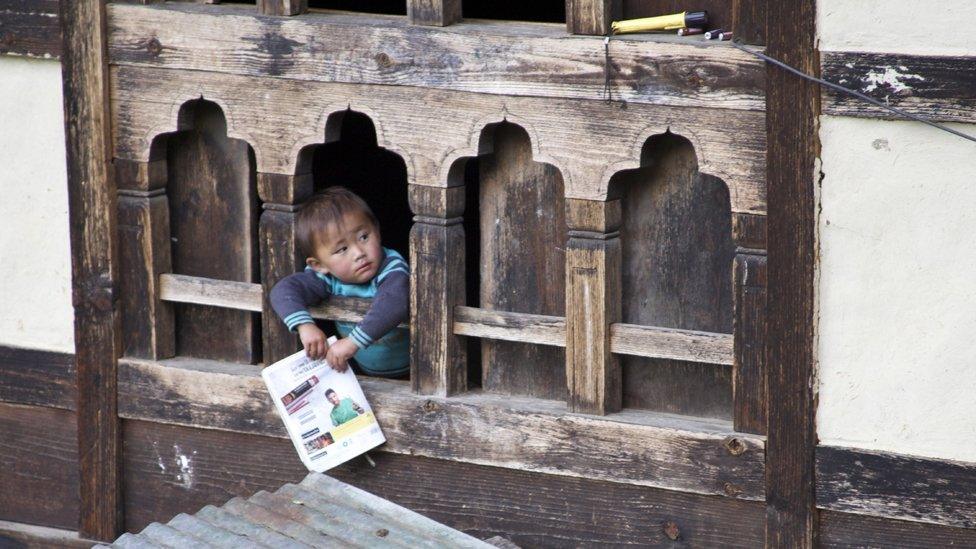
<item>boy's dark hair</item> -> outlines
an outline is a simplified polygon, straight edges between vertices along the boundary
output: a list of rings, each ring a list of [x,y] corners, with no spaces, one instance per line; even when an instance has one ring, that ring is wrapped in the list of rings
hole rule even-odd
[[[314,256],[317,235],[332,225],[338,224],[346,214],[358,212],[364,214],[378,230],[379,224],[373,212],[362,198],[346,188],[341,186],[332,186],[315,195],[305,203],[297,214],[296,229],[298,244],[301,251],[307,256]]]
[[[325,393],[325,396],[327,396],[331,393],[332,394],[336,394],[336,393],[333,389],[329,388]]]

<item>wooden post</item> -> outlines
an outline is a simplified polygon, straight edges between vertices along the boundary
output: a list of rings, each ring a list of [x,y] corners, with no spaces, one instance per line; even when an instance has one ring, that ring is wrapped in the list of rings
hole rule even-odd
[[[735,430],[749,433],[766,434],[766,377],[765,354],[767,265],[766,250],[766,221],[764,216],[737,213],[733,215],[733,236],[737,246],[733,269],[734,291],[734,353],[733,376],[733,417]]]
[[[409,22],[415,25],[440,26],[447,26],[456,23],[462,19],[462,7],[461,0],[407,0],[407,11]]]
[[[308,6],[307,0],[257,0],[257,5],[259,13],[266,15],[290,16],[303,14],[307,12]]]
[[[462,223],[464,206],[464,186],[440,188],[412,184],[409,188],[409,198],[411,209],[415,215],[410,235],[411,289],[411,386],[416,393],[449,396],[467,390],[467,366],[466,347],[462,337],[453,334],[454,306],[465,304],[465,241]]]
[[[622,0],[566,0],[566,15],[567,31],[573,34],[594,35],[606,35],[610,30],[611,21],[622,19]]]
[[[258,194],[262,201],[264,210],[259,221],[260,260],[263,297],[262,320],[262,338],[263,360],[266,365],[271,364],[294,353],[299,347],[296,336],[290,332],[271,307],[269,298],[271,290],[279,280],[302,269],[304,265],[304,259],[298,249],[296,234],[296,216],[299,204],[312,194],[313,182],[311,174],[292,175],[265,173],[257,173]]]
[[[106,18],[104,0],[78,0],[59,3],[63,44],[62,67],[69,211],[71,230],[73,303],[75,310],[75,333],[77,377],[77,407],[80,495],[80,536],[104,541],[114,539],[122,528],[120,421],[117,414],[117,360],[120,354],[119,315],[116,306],[117,263],[116,222],[116,192],[111,169],[111,135],[106,44]]]
[[[119,258],[123,355],[157,360],[174,356],[175,350],[174,317],[171,305],[160,300],[158,284],[160,274],[172,272],[168,200],[165,193],[166,177],[166,160],[144,162],[116,159],[114,163],[118,194]]]
[[[622,399],[621,371],[619,361],[610,351],[610,326],[621,320],[621,249],[618,230],[621,222],[621,209],[619,200],[608,202],[566,199],[566,219],[569,235],[566,251],[566,365],[569,396],[568,404],[571,411],[603,415],[620,410]]]
[[[816,414],[814,356],[815,303],[814,296],[816,212],[815,188],[818,180],[816,161],[819,154],[818,123],[821,92],[818,85],[767,64],[767,110],[768,293],[766,357],[768,372],[768,413],[766,459],[766,547],[808,548],[816,546],[817,519],[815,491]],[[820,74],[819,56],[816,49],[815,0],[784,0],[767,4],[767,54],[812,75]]]

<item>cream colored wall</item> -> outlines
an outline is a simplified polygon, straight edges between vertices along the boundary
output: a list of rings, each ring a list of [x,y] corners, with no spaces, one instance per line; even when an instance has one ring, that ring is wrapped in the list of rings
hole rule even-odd
[[[73,312],[70,293],[71,281],[69,234],[60,67],[57,61],[0,56],[0,345],[73,352]]]
[[[976,144],[917,123],[822,116],[821,127],[823,183],[820,190],[818,295],[819,315],[818,344],[819,401],[817,427],[821,443],[976,462]],[[905,0],[822,0],[817,4],[821,51],[836,50],[919,54],[976,55],[976,43],[946,26],[949,20],[976,22],[976,2],[959,0],[939,3],[937,9]],[[955,124],[956,129],[976,135],[976,124]],[[938,19],[926,16],[937,11]]]

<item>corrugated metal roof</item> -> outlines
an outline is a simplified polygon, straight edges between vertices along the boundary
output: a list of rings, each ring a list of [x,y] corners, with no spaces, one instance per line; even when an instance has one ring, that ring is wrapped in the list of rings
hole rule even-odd
[[[153,523],[137,534],[127,533],[118,538],[111,546],[121,548],[166,548],[203,547],[226,548],[260,547],[305,549],[315,547],[491,548],[495,546],[448,527],[398,505],[323,474],[311,473],[299,485],[287,484],[273,493],[261,491],[246,499],[236,497],[220,507],[207,506],[194,515],[180,514],[166,524]]]

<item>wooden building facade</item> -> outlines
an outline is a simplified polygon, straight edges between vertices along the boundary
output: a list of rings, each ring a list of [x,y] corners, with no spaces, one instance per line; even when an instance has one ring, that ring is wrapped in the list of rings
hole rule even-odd
[[[2,430],[22,435],[10,461],[77,443],[76,457],[38,465],[41,481],[15,480],[0,509],[15,509],[15,490],[78,490],[78,501],[55,503],[43,497],[3,519],[76,531],[81,538],[105,540],[184,512],[300,479],[305,475],[264,392],[259,368],[297,350],[297,342],[269,307],[267,294],[276,282],[305,264],[296,247],[295,214],[309,195],[334,184],[349,186],[372,206],[382,224],[384,244],[408,256],[411,268],[411,372],[409,381],[362,380],[388,438],[373,469],[357,462],[334,471],[337,477],[483,539],[499,534],[522,546],[647,545],[711,547],[916,546],[976,543],[976,465],[818,445],[815,427],[816,205],[821,89],[729,45],[661,35],[603,37],[611,19],[704,7],[750,46],[815,75],[821,72],[813,0],[698,2],[571,0],[510,15],[551,22],[475,19],[493,15],[491,5],[457,0],[412,0],[371,13],[309,8],[305,0],[258,0],[257,5],[184,2],[104,2],[8,2],[24,18],[58,7],[64,88],[76,347],[74,357],[3,350]],[[335,298],[312,312],[321,321],[359,320],[369,303]],[[77,423],[42,439],[26,435],[35,413],[51,424]],[[48,536],[9,526],[11,539]]]

